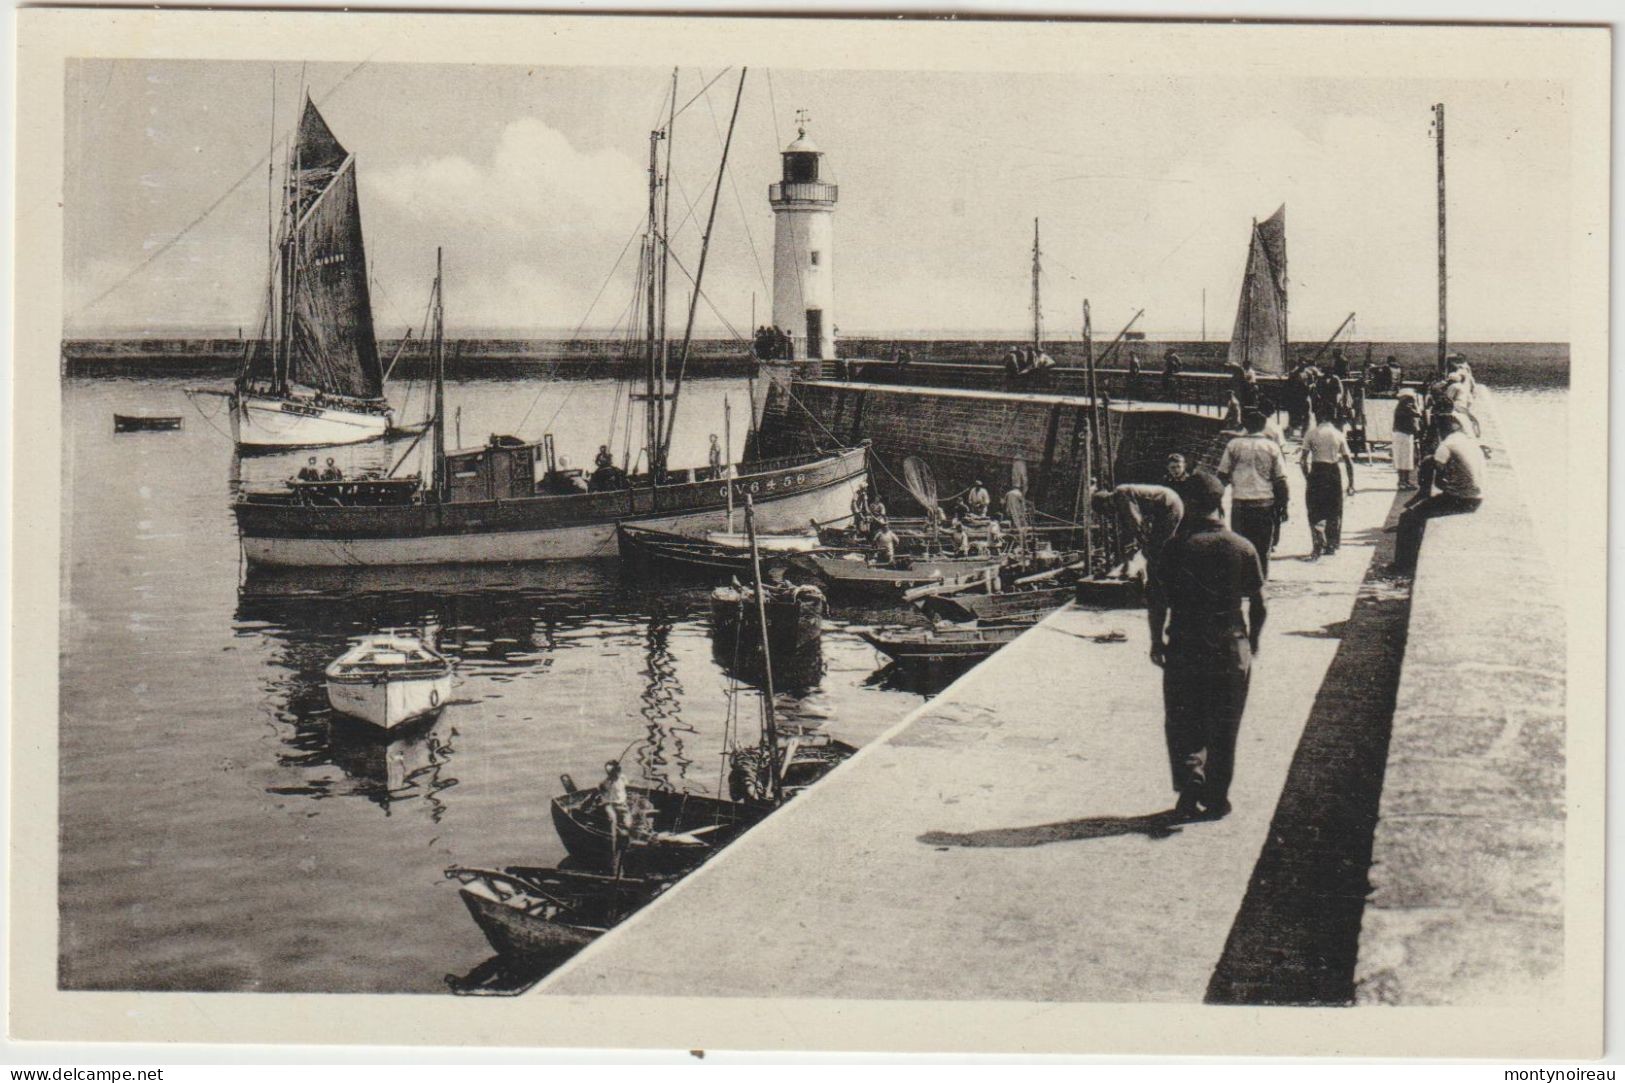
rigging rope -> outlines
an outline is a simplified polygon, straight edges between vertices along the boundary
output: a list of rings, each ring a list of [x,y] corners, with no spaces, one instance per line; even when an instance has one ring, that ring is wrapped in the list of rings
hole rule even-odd
[[[118,290],[175,246],[193,229],[204,221],[244,184],[257,175],[261,167],[274,156],[277,147],[288,140],[285,135],[262,157],[218,198],[170,239],[155,249],[144,259],[118,280],[76,311],[75,318],[80,317]],[[324,103],[355,75],[370,62],[370,56],[348,71],[323,97],[318,104]]]

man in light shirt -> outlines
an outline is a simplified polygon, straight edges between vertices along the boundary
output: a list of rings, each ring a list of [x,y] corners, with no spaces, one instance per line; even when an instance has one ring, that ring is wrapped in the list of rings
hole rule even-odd
[[[1279,445],[1264,433],[1266,418],[1259,410],[1250,409],[1243,412],[1244,434],[1231,439],[1222,454],[1218,467],[1219,479],[1231,487],[1230,529],[1249,541],[1257,552],[1262,574],[1267,580],[1269,572],[1269,553],[1275,532],[1278,489],[1285,485],[1285,464]]]
[[[1398,521],[1394,570],[1407,574],[1414,572],[1427,519],[1475,512],[1482,504],[1486,462],[1481,446],[1464,432],[1460,421],[1453,412],[1440,411],[1433,422],[1440,441],[1432,458],[1422,463],[1419,494],[1408,502]],[[1436,484],[1439,492],[1431,492]]]
[[[1340,483],[1339,461],[1346,466],[1348,479],[1347,495],[1355,494],[1354,464],[1347,440],[1340,426],[1329,417],[1321,418],[1304,440],[1300,457],[1300,463],[1307,481],[1306,502],[1313,538],[1311,560],[1336,553],[1339,547],[1344,493]]]

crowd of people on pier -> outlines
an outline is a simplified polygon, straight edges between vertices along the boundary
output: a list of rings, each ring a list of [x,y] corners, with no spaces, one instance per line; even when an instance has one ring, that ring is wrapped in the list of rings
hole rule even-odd
[[[1349,438],[1368,405],[1359,394],[1372,387],[1371,369],[1354,378],[1340,349],[1325,371],[1302,359],[1285,380],[1286,433],[1273,423],[1277,405],[1261,392],[1251,365],[1234,366],[1226,421],[1234,426],[1213,470],[1192,467],[1184,453],[1170,454],[1161,483],[1131,483],[1095,493],[1091,505],[1097,514],[1112,516],[1143,557],[1152,662],[1162,669],[1165,735],[1176,802],[1172,818],[1183,821],[1219,819],[1228,814],[1237,738],[1267,611],[1265,587],[1290,509],[1287,439],[1296,436],[1312,562],[1340,552],[1344,498],[1356,494],[1355,450]],[[1482,506],[1486,458],[1473,408],[1477,389],[1470,366],[1459,354],[1449,356],[1444,374],[1420,387],[1404,387],[1401,369],[1390,356],[1377,383],[1397,393],[1393,416],[1392,461],[1399,491],[1412,493],[1389,531],[1397,533],[1390,572],[1413,574],[1427,521],[1472,512]],[[1164,381],[1178,379],[1179,357],[1170,350],[1165,358]],[[1360,431],[1361,452],[1370,447]]]

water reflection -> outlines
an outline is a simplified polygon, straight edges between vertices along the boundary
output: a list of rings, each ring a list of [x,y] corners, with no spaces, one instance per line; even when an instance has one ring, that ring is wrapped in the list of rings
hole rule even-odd
[[[670,644],[674,615],[661,603],[649,619],[645,641],[647,660],[640,712],[645,722],[644,738],[634,751],[639,770],[638,777],[655,788],[675,790],[691,788],[708,793],[704,784],[697,782],[691,787],[684,785],[694,761],[688,754],[686,738],[698,732],[682,718],[683,687]]]

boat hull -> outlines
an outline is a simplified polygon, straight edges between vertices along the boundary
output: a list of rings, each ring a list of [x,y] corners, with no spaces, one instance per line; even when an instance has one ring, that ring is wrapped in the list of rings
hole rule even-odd
[[[440,677],[387,680],[344,679],[329,677],[327,683],[328,699],[335,710],[386,730],[393,729],[437,711],[451,698],[451,677],[449,673]]]
[[[459,894],[473,919],[491,946],[499,955],[533,967],[550,968],[565,961],[602,933],[604,929],[530,915],[506,904],[461,887]]]
[[[332,446],[358,443],[382,438],[390,428],[389,413],[351,410],[332,405],[319,405],[307,400],[247,394],[235,399],[232,411],[234,434],[237,444],[246,449],[266,449]]]
[[[335,567],[526,562],[613,557],[616,552],[616,525],[621,522],[680,533],[696,534],[726,526],[726,494],[723,482],[711,481],[607,492],[459,503],[406,505],[397,507],[314,507],[244,500],[235,505],[244,555],[250,564],[291,567]],[[855,448],[819,461],[765,472],[757,477],[734,480],[736,498],[753,495],[757,520],[763,530],[791,530],[848,516],[852,494],[866,476],[865,449]]]

